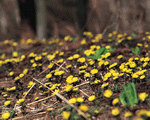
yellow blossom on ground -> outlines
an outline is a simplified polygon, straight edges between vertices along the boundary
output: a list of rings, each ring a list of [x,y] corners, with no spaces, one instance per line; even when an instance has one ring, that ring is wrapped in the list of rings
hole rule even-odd
[[[17,52],[13,52],[12,55],[13,57],[17,57],[18,55],[18,53]]]
[[[37,97],[33,100],[38,100],[40,98],[38,97]]]
[[[110,49],[111,45],[110,47],[109,45],[104,48],[109,49]]]
[[[66,85],[65,87],[64,85],[64,90],[67,92],[71,91],[73,87],[73,85]]]
[[[8,119],[10,117],[10,113],[8,112],[4,113],[2,113],[2,118],[4,119]]]
[[[84,105],[80,105],[79,109],[85,112],[88,111],[88,106]]]
[[[6,106],[10,105],[11,101],[5,101],[4,104]]]
[[[108,86],[109,85],[108,81],[107,83],[104,83],[100,86],[103,88]]]
[[[120,112],[119,108],[114,108],[112,111],[112,115],[115,116],[119,115],[120,113]]]
[[[24,69],[23,72],[25,74],[29,73],[28,72],[28,69]]]
[[[54,95],[59,92],[59,89],[55,89],[55,91],[53,92],[53,96]]]
[[[108,89],[104,92],[104,96],[108,98],[112,96],[113,93],[112,92],[110,89]]]
[[[84,63],[86,59],[83,57],[81,59],[80,57],[77,61],[79,62]]]
[[[82,45],[85,45],[86,43],[86,39],[83,39],[81,42]]]
[[[31,86],[35,83],[32,81],[30,81],[29,84]]]
[[[94,113],[98,114],[100,111],[101,110],[94,110]]]
[[[46,75],[47,80],[48,79],[52,77],[52,73],[51,75],[50,73]]]
[[[137,114],[137,116],[146,115],[147,114],[147,110],[144,109],[140,110]]]
[[[133,114],[129,111],[128,111],[124,113],[124,116],[127,117],[131,117],[132,115]]]
[[[75,100],[78,100],[76,101],[82,103],[84,100],[82,97],[79,97]]]
[[[145,101],[145,100],[148,95],[148,93],[147,95],[144,91],[142,94],[141,92],[138,96],[140,100]]]
[[[85,73],[84,76],[86,77],[90,77],[90,73]]]
[[[74,55],[73,56],[74,59],[79,58],[79,54],[76,54]]]
[[[62,114],[64,119],[67,120],[69,117],[71,113],[70,114],[70,110],[69,112],[65,111],[64,110]]]
[[[73,91],[78,91],[78,89],[80,88],[77,87],[73,88]]]
[[[93,69],[89,72],[92,74],[94,74],[98,73],[98,70],[97,69]]]
[[[47,111],[52,111],[54,109],[52,108],[48,108]]]
[[[76,98],[72,98],[68,101],[73,104],[76,103],[77,99],[76,101]]]
[[[91,101],[95,100],[96,96],[95,98],[95,95],[93,95],[89,97],[88,100]]]
[[[112,102],[113,105],[117,104],[119,102],[119,98],[115,98]]]
[[[19,104],[25,101],[23,100],[25,99],[19,99],[17,102],[17,104]]]

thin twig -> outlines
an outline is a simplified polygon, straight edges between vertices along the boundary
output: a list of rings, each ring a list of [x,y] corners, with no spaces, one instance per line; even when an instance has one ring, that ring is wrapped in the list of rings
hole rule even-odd
[[[67,72],[69,72],[66,68],[62,67],[66,62],[65,61],[60,65],[55,62],[54,63],[58,66],[59,66],[58,70],[61,68],[65,70]]]
[[[66,99],[65,97],[58,93],[55,94],[55,95],[64,101],[72,107],[86,119],[88,119],[86,115],[80,110]],[[41,84],[47,88],[51,91],[54,92],[53,90],[46,86],[42,83],[36,79],[34,77],[33,80],[34,80]]]
[[[82,90],[78,90],[80,91],[85,95],[88,97],[90,96],[88,95],[84,92]]]

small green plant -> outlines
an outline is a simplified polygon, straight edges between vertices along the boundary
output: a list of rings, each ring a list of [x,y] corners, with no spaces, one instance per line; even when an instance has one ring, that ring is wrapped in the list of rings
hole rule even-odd
[[[126,86],[124,87],[124,91],[121,93],[120,98],[121,103],[125,106],[130,106],[132,109],[134,107],[136,103],[138,103],[137,93],[136,90],[135,85],[132,81],[132,83],[129,83],[128,86]]]
[[[97,59],[101,58],[101,55],[105,55],[107,52],[114,51],[116,49],[111,47],[108,49],[107,49],[104,47],[101,48],[96,50],[94,56],[87,56],[87,58],[93,59],[97,60]]]
[[[136,46],[135,50],[132,49],[134,48],[130,48],[131,52],[136,55],[141,51],[142,47],[143,46]]]

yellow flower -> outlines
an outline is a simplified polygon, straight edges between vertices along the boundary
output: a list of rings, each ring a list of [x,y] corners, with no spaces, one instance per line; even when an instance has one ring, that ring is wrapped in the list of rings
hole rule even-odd
[[[25,74],[29,73],[28,72],[28,69],[24,69],[23,72]]]
[[[55,89],[55,91],[53,92],[53,96],[54,95],[59,92],[59,89]]]
[[[33,63],[32,66],[33,67],[35,68],[37,65],[36,63]]]
[[[85,105],[80,105],[79,109],[85,112],[88,111],[88,107]]]
[[[110,49],[111,45],[110,47],[109,45],[104,48],[109,49]]]
[[[137,114],[137,116],[146,115],[147,114],[147,110],[144,109],[140,110]]]
[[[51,75],[50,73],[46,75],[47,80],[48,79],[52,77],[52,73]]]
[[[142,46],[142,44],[141,43],[137,43],[137,46]]]
[[[19,99],[17,102],[17,104],[19,104],[25,101],[23,100],[25,99]]]
[[[10,76],[14,75],[14,72],[10,72],[9,74]]]
[[[98,70],[96,69],[92,69],[90,72],[92,75],[98,73]]]
[[[71,63],[70,65],[67,65],[66,68],[71,68],[72,67]]]
[[[144,91],[142,94],[141,92],[138,96],[140,100],[145,101],[145,100],[148,95],[148,93],[147,95]]]
[[[73,77],[72,80],[72,82],[77,82],[78,81],[78,77]]]
[[[12,55],[13,57],[17,57],[18,55],[18,53],[17,52],[13,52]]]
[[[50,69],[55,65],[52,63],[50,63],[48,66],[49,70]]]
[[[109,85],[109,83],[104,83],[104,85],[103,83],[101,87],[103,88]]]
[[[128,36],[127,39],[130,40],[132,39],[132,36]]]
[[[80,58],[76,61],[83,63],[85,62],[85,58],[83,57],[81,58]]]
[[[117,104],[119,102],[119,98],[115,98],[112,102],[113,105]]]
[[[57,61],[57,63],[61,63],[65,60],[61,59]]]
[[[70,110],[69,112],[63,111],[62,116],[63,114],[63,118],[67,120],[69,117],[71,113],[70,114]]]
[[[68,101],[73,104],[76,103],[77,99],[76,98],[72,98]]]
[[[71,56],[66,59],[68,60],[73,60],[73,56]]]
[[[125,112],[124,116],[127,117],[131,117],[132,115],[133,114],[129,111]]]
[[[95,95],[93,95],[89,97],[88,100],[91,101],[95,100],[96,96],[95,98]]]
[[[79,97],[75,100],[78,100],[76,101],[82,103],[84,100],[82,97]]]
[[[2,118],[4,119],[8,119],[10,117],[10,113],[8,112],[4,113],[2,113]]]
[[[108,98],[112,96],[113,93],[112,92],[109,88],[108,90],[107,90],[104,92],[104,96]]]
[[[59,46],[62,46],[63,44],[63,42],[61,42],[60,41]]]
[[[73,87],[73,85],[66,85],[65,87],[64,85],[64,90],[67,92],[71,91]]]
[[[77,87],[72,89],[74,90],[72,91],[78,91],[79,88]]]
[[[24,75],[24,73],[21,73],[19,76],[21,79]]]
[[[39,99],[39,97],[37,97],[34,99],[35,101]]]
[[[5,101],[4,104],[6,106],[10,105],[11,101]]]
[[[79,58],[79,54],[76,54],[74,55],[73,56],[74,59]]]
[[[146,78],[145,77],[145,75],[143,75],[139,78],[142,79]]]
[[[105,74],[104,77],[107,78],[111,77],[111,73],[109,72]]]
[[[85,64],[84,66],[80,66],[79,69],[84,69],[88,67],[86,66]]]
[[[28,85],[31,86],[34,84],[33,80],[32,82],[31,80]]]
[[[132,74],[132,78],[138,78],[140,76],[138,74],[134,73]]]
[[[81,42],[82,45],[85,45],[86,44],[86,40],[84,38]]]
[[[24,92],[23,95],[24,95],[28,92]]]
[[[109,32],[108,37],[112,37],[113,35],[114,34],[110,33]]]
[[[54,109],[52,108],[48,108],[47,111],[52,111]]]
[[[90,77],[90,73],[85,73],[84,77],[85,76],[86,77]]]
[[[73,75],[71,75],[67,77],[66,82],[70,84],[72,83]]]
[[[110,62],[106,61],[105,60],[104,65],[108,65],[109,63]]]
[[[100,111],[101,110],[94,110],[94,113],[98,114]]]
[[[119,115],[120,113],[120,112],[119,108],[114,108],[112,111],[112,115],[115,116]]]

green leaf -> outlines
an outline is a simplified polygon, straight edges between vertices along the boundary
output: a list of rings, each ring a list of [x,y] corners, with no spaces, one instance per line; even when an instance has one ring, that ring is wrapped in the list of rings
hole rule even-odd
[[[136,51],[132,50],[134,49],[132,48],[130,49],[132,53],[136,55],[137,54]]]
[[[136,53],[140,52],[140,48],[137,46],[135,49]]]
[[[135,104],[138,103],[138,99],[136,89],[135,85],[132,81],[131,85],[132,87],[132,92],[131,90],[133,97],[134,95],[134,102]]]
[[[102,55],[105,49],[103,46],[102,48],[101,48],[97,50],[96,51],[94,55],[94,57],[100,57],[100,55]]]
[[[125,97],[126,99],[126,96],[124,92],[125,91],[123,91],[120,96],[120,99],[121,103],[125,106],[127,106],[127,103]]]
[[[92,56],[87,56],[87,58],[92,59],[98,59],[96,57]]]
[[[72,39],[73,43],[75,43],[78,39],[78,37],[75,37]]]
[[[117,49],[115,48],[113,48],[111,47],[107,50],[109,51],[113,51]]]
[[[132,82],[133,83],[129,83],[128,86],[126,86],[124,87],[124,91],[121,93],[120,98],[121,103],[126,106],[130,106],[132,109],[135,105],[136,103],[137,105],[138,101],[137,94],[135,86],[136,85]]]
[[[14,116],[15,112],[13,108],[9,111],[10,113],[10,118],[12,118]]]
[[[101,48],[96,50],[94,56],[88,56],[86,57],[92,59],[96,59],[96,60],[100,58],[101,58],[102,53],[103,54],[106,54],[107,53],[107,49],[103,47]]]

